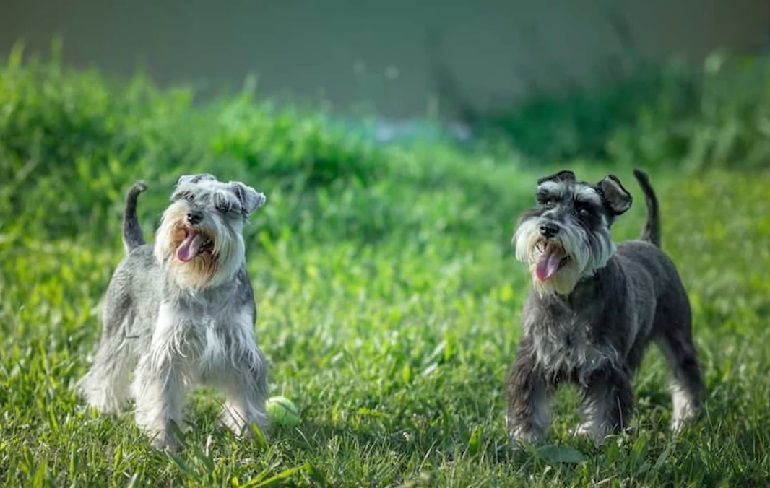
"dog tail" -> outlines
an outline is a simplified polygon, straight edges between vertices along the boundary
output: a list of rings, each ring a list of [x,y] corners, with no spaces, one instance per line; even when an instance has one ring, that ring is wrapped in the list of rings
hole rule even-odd
[[[647,211],[647,218],[641,239],[650,242],[659,248],[661,245],[661,237],[660,222],[658,200],[646,173],[639,169],[634,169],[633,172],[645,196]]]
[[[126,202],[123,219],[123,242],[126,253],[146,243],[137,217],[137,202],[139,194],[145,191],[147,187],[143,181],[138,181],[127,191]]]

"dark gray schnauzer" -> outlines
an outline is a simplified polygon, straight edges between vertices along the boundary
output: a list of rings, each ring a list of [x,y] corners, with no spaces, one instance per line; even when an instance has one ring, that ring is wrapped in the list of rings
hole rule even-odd
[[[635,169],[634,174],[646,197],[648,217],[641,239],[614,244],[609,231],[614,220],[630,208],[633,199],[615,176],[609,175],[594,185],[576,180],[573,172],[565,171],[537,180],[537,206],[520,216],[513,238],[517,259],[530,265],[533,284],[523,310],[523,334],[508,380],[508,430],[514,443],[540,441],[546,436],[549,426],[549,398],[559,384],[568,383],[577,385],[582,394],[581,408],[585,421],[575,432],[589,435],[597,445],[608,435],[621,432],[627,427],[632,413],[632,394],[631,379],[641,362],[648,344],[653,340],[666,357],[672,371],[671,384],[673,407],[671,427],[676,431],[700,410],[703,387],[691,331],[691,311],[688,298],[675,266],[660,248],[660,227],[657,199],[645,173]]]
[[[209,174],[181,176],[178,181],[169,206],[164,212],[154,246],[145,244],[136,214],[137,197],[147,187],[139,181],[128,192],[123,223],[123,241],[127,255],[118,266],[107,289],[103,305],[103,328],[101,340],[91,368],[77,386],[89,404],[104,413],[118,412],[130,396],[135,400],[137,424],[153,439],[155,447],[177,449],[182,446],[173,434],[172,424],[183,428],[183,405],[186,388],[195,385],[210,385],[221,391],[226,398],[221,419],[237,435],[249,435],[251,422],[263,429],[268,427],[265,405],[267,393],[266,363],[255,339],[255,300],[246,268],[243,229],[248,215],[267,201],[263,194],[239,182],[221,182]]]

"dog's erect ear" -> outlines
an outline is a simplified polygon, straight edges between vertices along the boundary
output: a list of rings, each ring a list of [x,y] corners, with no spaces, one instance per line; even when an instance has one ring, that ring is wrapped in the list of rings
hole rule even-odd
[[[614,175],[608,175],[596,184],[597,191],[601,194],[604,201],[609,208],[615,215],[619,215],[625,213],[631,206],[633,200],[631,195],[622,185],[619,179]]]
[[[231,182],[231,186],[233,191],[240,201],[245,214],[251,213],[252,211],[265,205],[266,201],[266,196],[262,193],[257,191],[253,188],[238,182]]]
[[[563,170],[559,172],[548,176],[546,176],[541,178],[537,180],[537,185],[539,186],[548,181],[552,181],[557,183],[564,182],[569,182],[574,183],[576,180],[574,172],[567,170]]]
[[[184,184],[193,184],[197,183],[201,181],[216,181],[216,177],[212,175],[207,173],[191,175],[184,175],[180,176],[177,182],[176,186],[180,186]]]

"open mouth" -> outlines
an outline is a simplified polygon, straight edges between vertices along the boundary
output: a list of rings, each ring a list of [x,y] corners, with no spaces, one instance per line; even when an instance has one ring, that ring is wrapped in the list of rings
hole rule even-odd
[[[540,251],[540,255],[535,265],[535,274],[540,281],[546,281],[554,275],[570,261],[569,256],[561,244],[551,241],[540,241],[537,245],[538,251]]]
[[[184,229],[185,235],[183,241],[176,247],[176,258],[183,262],[188,262],[200,255],[206,252],[212,253],[213,249],[213,241],[205,234],[199,230],[188,228]]]

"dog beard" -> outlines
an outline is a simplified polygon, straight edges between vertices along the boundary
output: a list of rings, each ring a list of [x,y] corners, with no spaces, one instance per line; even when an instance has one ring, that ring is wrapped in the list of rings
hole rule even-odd
[[[580,227],[569,225],[561,227],[557,238],[545,239],[540,232],[540,218],[530,218],[523,221],[517,228],[513,237],[516,259],[529,265],[533,286],[538,293],[567,295],[572,292],[579,281],[594,274],[605,265],[614,253],[615,247],[608,233],[589,235]]]
[[[189,209],[184,203],[175,203],[164,212],[155,247],[155,254],[157,261],[171,271],[175,277],[179,286],[196,289],[209,288],[230,281],[240,267],[244,258],[244,244],[242,238],[216,216],[207,216],[200,225],[190,226],[185,219]]]

